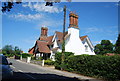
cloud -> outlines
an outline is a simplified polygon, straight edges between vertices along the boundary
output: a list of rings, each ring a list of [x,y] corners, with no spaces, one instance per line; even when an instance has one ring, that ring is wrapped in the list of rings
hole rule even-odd
[[[95,46],[96,44],[100,44],[102,42],[100,41],[93,41],[93,45]]]
[[[111,43],[115,44],[116,42],[116,40],[110,40]]]
[[[40,20],[38,19],[43,18],[43,15],[41,14],[27,14],[17,13],[19,14],[15,14],[9,15],[10,19],[11,17],[16,19],[19,20],[25,20],[29,21],[34,20]]]
[[[86,28],[87,31],[84,33],[89,33],[101,31],[99,28],[95,27],[89,27],[91,28]]]
[[[45,3],[35,3],[37,4],[27,3],[29,4],[24,4],[21,6],[25,7],[29,7],[33,12],[35,10],[37,12],[43,12],[54,13],[58,13],[63,11],[63,9],[58,7],[58,6],[53,5],[55,6],[45,6]]]
[[[49,19],[51,20],[44,20],[38,25],[41,26],[46,26],[57,27],[63,24],[62,23],[61,21],[63,20],[60,21],[54,20]]]

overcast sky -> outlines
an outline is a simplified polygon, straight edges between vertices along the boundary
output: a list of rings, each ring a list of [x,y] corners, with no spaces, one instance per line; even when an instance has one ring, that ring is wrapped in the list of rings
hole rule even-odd
[[[49,36],[53,35],[55,31],[61,31],[62,33],[63,21],[63,8],[65,4],[67,7],[66,29],[66,31],[68,30],[69,22],[69,15],[70,11],[73,11],[79,15],[79,20],[80,36],[88,35],[90,39],[93,44],[94,45],[98,44],[102,40],[109,40],[113,43],[115,43],[116,40],[118,35],[118,3],[116,2],[80,2],[62,3],[64,2],[59,3],[55,3],[54,6],[45,6],[44,7],[45,3],[38,3],[32,2],[34,3],[23,3],[18,5],[14,5],[10,12],[9,12],[2,14],[2,44],[1,46],[7,45],[11,45],[20,47],[24,52],[27,52],[29,48],[33,47],[35,43],[35,42],[38,38],[40,36],[41,30],[40,30],[42,26],[48,27],[48,36]]]

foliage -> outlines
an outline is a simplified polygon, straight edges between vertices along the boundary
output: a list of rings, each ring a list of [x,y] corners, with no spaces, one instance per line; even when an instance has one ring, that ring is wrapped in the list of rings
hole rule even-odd
[[[64,70],[65,70],[78,73],[88,76],[93,76],[109,80],[110,81],[110,80],[112,81],[117,80],[119,79],[120,81],[120,67],[119,69],[120,63],[120,56],[116,55],[114,56],[110,56],[94,55],[80,55],[76,56],[72,56],[66,57],[68,58],[64,60],[67,60],[63,63],[65,64]],[[61,67],[60,64],[58,64],[54,67],[60,68]]]
[[[17,46],[13,47],[12,45],[5,45],[2,49],[2,53],[7,56],[10,57],[16,55],[20,55],[21,53],[21,49]]]
[[[64,63],[67,62],[68,57],[74,55],[74,53],[70,52],[64,52],[64,60],[63,64],[61,63],[62,61],[62,57],[61,59],[62,53],[61,52],[57,52],[55,55],[55,64],[54,64],[56,69],[61,69],[62,66],[63,68],[67,65],[65,64]]]
[[[50,60],[52,59],[47,59],[46,61],[45,59],[45,64],[50,65],[54,65],[55,61]]]
[[[14,54],[16,55],[20,55],[22,50],[18,48],[20,47],[16,46],[14,48]]]
[[[32,57],[32,55],[27,53],[22,53],[22,58]]]
[[[5,56],[9,57],[13,57],[15,55],[13,54],[6,54]]]
[[[107,53],[113,53],[114,52],[113,47],[114,49],[114,45],[108,40],[102,40],[100,44],[98,44],[95,46],[95,50],[94,50],[96,54],[103,55]]]
[[[115,52],[116,54],[120,54],[120,33],[119,35],[115,45]]]
[[[13,52],[14,49],[12,45],[7,45],[2,48],[2,52],[4,55],[9,54],[14,54],[14,50]]]
[[[9,12],[13,7],[15,3],[15,2],[10,1],[8,2],[4,2],[2,6],[2,12],[4,12],[8,11]],[[17,1],[16,4],[20,4],[21,2],[22,1]]]
[[[16,2],[13,2],[13,0],[7,2],[3,2],[1,11],[3,12],[3,13],[8,11],[8,12],[13,8],[15,4],[21,4],[22,2],[22,0],[16,0]],[[53,6],[53,4],[54,2],[46,2],[45,6]],[[56,3],[57,2],[55,2],[55,3]]]

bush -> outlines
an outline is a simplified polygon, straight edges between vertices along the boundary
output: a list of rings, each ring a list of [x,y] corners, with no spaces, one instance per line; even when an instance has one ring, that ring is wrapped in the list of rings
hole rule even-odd
[[[47,59],[46,61],[45,59],[45,64],[50,65],[54,65],[54,61],[50,60],[52,59]]]
[[[32,57],[31,56],[33,55],[26,53],[22,53],[22,58]]]
[[[120,80],[120,57],[119,55],[111,56],[94,55],[85,55],[87,54],[81,55],[73,56],[73,54],[67,53],[65,53],[65,58],[64,63],[65,64],[61,65],[61,53],[57,53],[55,56],[55,68],[57,69],[61,69],[61,67],[65,70],[72,72],[74,72],[82,74],[88,76],[96,77],[105,79],[111,81]]]
[[[13,57],[15,55],[13,54],[6,54],[5,56],[9,57]]]
[[[120,81],[120,67],[119,69],[120,63],[120,56],[102,56],[98,55],[100,56],[95,55],[97,56],[89,55],[81,55],[77,56],[72,56],[68,57],[68,60],[66,64],[67,64],[67,68],[66,70],[70,71],[74,72],[72,71],[85,75],[90,76],[94,76],[106,79],[110,81],[110,80],[113,81],[119,79]]]
[[[62,66],[61,59],[62,53],[61,52],[57,52],[55,55],[55,64],[54,64],[56,69],[61,69],[61,67],[64,67],[64,69],[67,69],[67,64],[66,64],[68,60],[67,60],[69,56],[73,56],[75,54],[71,52],[65,52],[64,55],[64,59],[65,59],[63,64]]]

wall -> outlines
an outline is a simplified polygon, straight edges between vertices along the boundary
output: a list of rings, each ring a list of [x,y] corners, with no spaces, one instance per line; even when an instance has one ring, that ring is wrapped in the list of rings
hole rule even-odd
[[[83,44],[82,43],[82,42],[79,37],[79,29],[77,28],[70,27],[68,30],[68,34],[70,34],[70,37],[68,37],[65,44],[65,49],[66,47],[65,51],[68,52],[73,52],[75,56],[76,55],[80,55],[85,53],[85,48]]]

